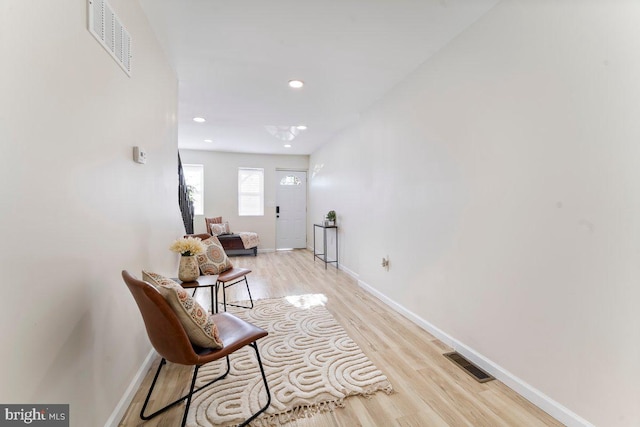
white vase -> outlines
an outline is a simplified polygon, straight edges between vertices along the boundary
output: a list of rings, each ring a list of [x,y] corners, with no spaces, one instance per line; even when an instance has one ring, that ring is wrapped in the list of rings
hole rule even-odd
[[[184,282],[189,282],[196,281],[200,274],[198,262],[195,256],[181,256],[179,265],[178,276],[179,279]]]

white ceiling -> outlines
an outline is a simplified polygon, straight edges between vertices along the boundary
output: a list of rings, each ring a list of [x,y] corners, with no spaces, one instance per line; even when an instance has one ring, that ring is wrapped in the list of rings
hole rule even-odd
[[[179,78],[179,148],[256,153],[309,154],[343,128],[355,122],[363,111],[496,4],[497,0],[160,0],[139,0]],[[283,148],[284,142],[269,134],[264,126],[294,126],[301,124],[309,126],[290,142],[292,148]],[[292,79],[301,79],[306,83],[303,89],[290,89],[286,83]],[[204,117],[207,121],[201,125],[192,121],[193,117]]]

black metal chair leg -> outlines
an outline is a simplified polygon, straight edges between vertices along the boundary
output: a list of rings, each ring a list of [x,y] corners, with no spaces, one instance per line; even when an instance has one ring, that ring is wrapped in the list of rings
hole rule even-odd
[[[153,391],[160,372],[162,368],[166,363],[166,359],[162,359],[154,377],[154,379],[148,393],[140,413],[140,418],[143,420],[149,420],[171,408],[196,393],[214,383],[226,377],[230,371],[230,361],[229,356],[226,356],[227,367],[225,372],[218,377],[185,395],[167,405],[153,413],[149,415],[144,414]]]
[[[226,287],[223,282],[218,282],[219,285],[221,285],[222,290],[223,294],[223,311],[227,312],[226,311],[226,305],[227,307],[226,298]],[[216,286],[216,290],[218,287],[218,286]]]
[[[149,400],[158,378],[160,372],[162,368],[166,363],[166,361],[163,357],[160,362],[149,390],[140,413],[140,418],[146,421],[157,414],[153,414],[150,416],[145,416],[144,413],[148,404]]]
[[[209,290],[211,290],[211,313],[217,313],[218,311],[218,287],[216,286],[211,286],[210,285]],[[213,290],[215,287],[215,291]]]
[[[226,307],[227,305],[235,307],[250,309],[254,307],[254,303],[252,297],[246,276],[244,276],[244,278],[228,285],[222,284],[223,290],[223,297],[225,298],[224,307],[224,311],[226,311]],[[239,304],[226,303],[226,289],[243,281],[245,282],[249,297],[250,297],[250,306],[238,305]]]
[[[195,365],[194,371],[191,383],[189,394],[188,393],[187,398],[186,407],[183,416],[181,427],[185,427],[191,402],[192,396],[194,393],[194,389],[198,371],[200,367],[199,365]]]
[[[237,426],[242,427],[247,425],[263,412],[270,406],[271,400],[271,396],[267,380],[261,360],[258,349],[257,342],[254,342],[248,345],[254,348],[261,373],[267,396],[267,401],[265,405],[260,410],[255,413],[249,418],[242,423]]]
[[[192,398],[193,395],[208,386],[226,377],[230,371],[230,361],[229,356],[226,356],[227,368],[223,374],[211,381],[196,389],[195,384],[200,366],[195,366],[189,392],[185,395],[155,412],[149,415],[144,415],[145,411],[162,368],[166,363],[164,357],[161,361],[140,413],[140,418],[146,421],[166,411],[186,399],[187,399],[185,411],[184,412],[181,427],[185,426]],[[256,342],[248,344],[254,349],[264,385],[267,398],[266,404],[249,418],[240,424],[239,427],[245,426],[255,419],[269,407],[271,402],[271,395],[264,369]]]
[[[254,305],[250,290],[246,276],[245,275],[244,279],[246,286],[248,294],[250,298],[251,308],[255,307],[254,306]]]

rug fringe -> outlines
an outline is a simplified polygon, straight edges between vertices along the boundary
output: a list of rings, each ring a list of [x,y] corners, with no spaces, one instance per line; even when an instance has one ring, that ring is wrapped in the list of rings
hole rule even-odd
[[[388,395],[395,393],[395,391],[390,383],[385,384],[381,384],[368,388],[361,393],[357,393],[347,394],[347,396],[356,395],[361,395],[369,399],[377,392],[380,391],[386,392],[384,393]]]
[[[344,399],[347,397],[359,395],[369,399],[378,391],[384,391],[387,395],[395,393],[395,391],[390,383],[380,384],[368,388],[361,392],[354,392],[348,393],[344,391],[345,397],[340,399],[320,402],[315,404],[299,406],[284,412],[276,414],[264,415],[253,421],[250,426],[261,427],[278,427],[293,421],[304,418],[308,418],[317,414],[327,412],[331,412],[338,408],[345,408]]]
[[[251,422],[251,426],[260,427],[277,427],[296,420],[304,418],[308,418],[319,413],[330,412],[338,408],[344,407],[344,399],[336,399],[338,400],[326,401],[310,405],[303,405],[281,413],[275,414],[265,415]]]

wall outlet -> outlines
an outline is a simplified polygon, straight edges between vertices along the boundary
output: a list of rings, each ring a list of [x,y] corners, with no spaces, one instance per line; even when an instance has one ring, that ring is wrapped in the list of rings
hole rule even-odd
[[[147,157],[147,153],[143,148],[136,146],[134,147],[133,148],[133,159],[136,163],[145,164],[146,162]]]

